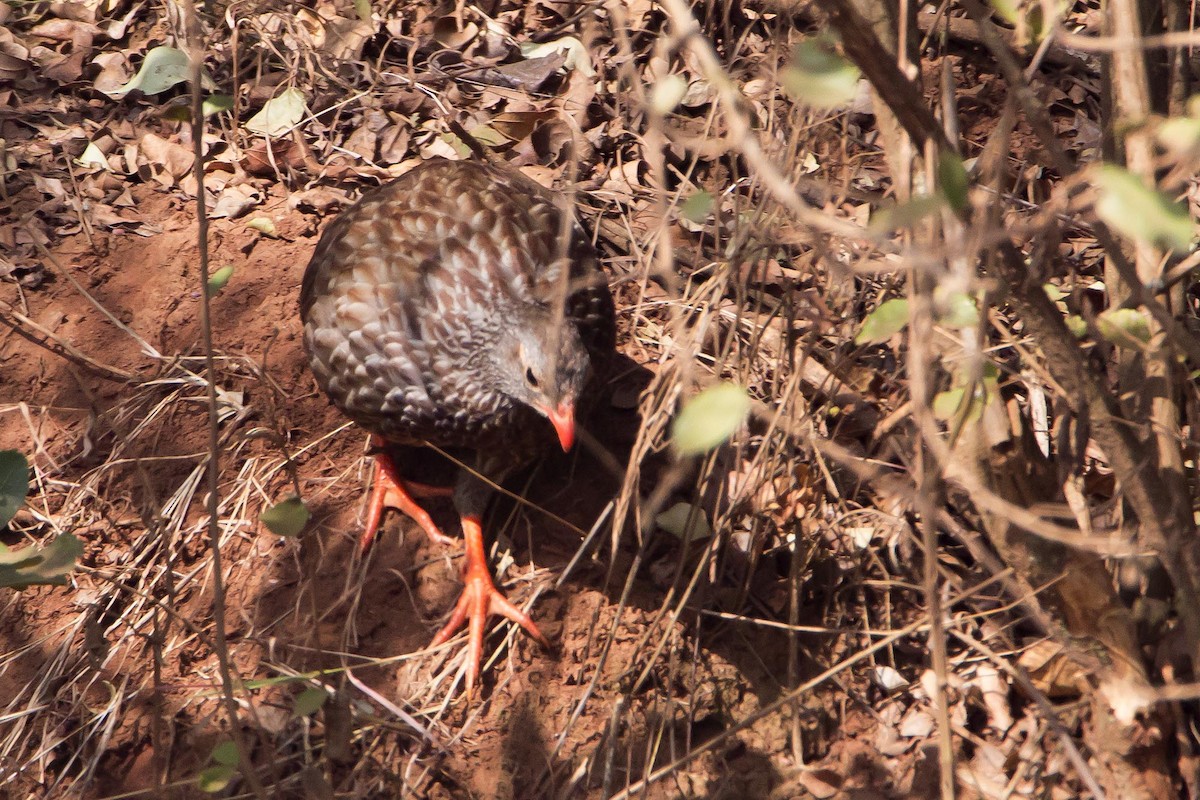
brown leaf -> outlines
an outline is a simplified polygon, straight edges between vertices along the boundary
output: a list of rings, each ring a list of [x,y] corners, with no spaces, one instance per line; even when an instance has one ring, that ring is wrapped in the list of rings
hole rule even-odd
[[[18,81],[27,75],[32,65],[28,47],[7,28],[0,28],[0,80]]]
[[[62,84],[74,83],[82,76],[84,59],[90,55],[90,48],[86,49],[76,49],[67,55],[58,55],[41,63],[43,75]]]
[[[262,194],[250,184],[238,184],[224,187],[209,213],[212,218],[238,218],[261,203],[263,199]]]
[[[1047,640],[1036,643],[1024,651],[1018,659],[1018,664],[1028,672],[1037,688],[1052,698],[1073,697],[1088,689],[1088,677],[1060,644]]]
[[[530,137],[534,150],[539,155],[539,160],[550,163],[562,163],[564,151],[569,152],[569,148],[576,142],[572,136],[573,131],[566,121],[556,116],[537,126]],[[589,160],[586,153],[575,153],[583,161]],[[583,148],[587,148],[588,144],[586,140],[579,143]]]
[[[504,84],[531,93],[550,91],[550,84],[557,79],[566,59],[564,53],[559,52],[545,56],[525,59],[509,64],[499,65],[493,71],[505,77],[508,81]]]
[[[817,800],[828,800],[841,792],[840,788],[844,782],[841,776],[828,769],[813,770],[803,769],[797,773],[795,780],[805,791]]]
[[[142,137],[139,143],[141,152],[152,170],[153,177],[165,186],[169,187],[190,171],[195,157],[191,150],[177,143],[171,142],[152,133],[148,133]]]
[[[102,93],[111,93],[127,83],[132,75],[125,55],[120,52],[99,53],[92,61],[100,66],[101,70],[94,80],[93,84],[96,90]]]
[[[582,128],[587,128],[591,124],[588,118],[590,111],[591,104],[596,95],[596,80],[583,74],[580,70],[570,71],[567,76],[561,102],[563,110]]]
[[[377,139],[376,133],[365,125],[360,125],[353,130],[343,145],[345,149],[358,155],[368,161],[374,161]]]
[[[358,60],[366,43],[376,31],[375,26],[357,17],[346,18],[340,16],[328,21],[326,25],[326,43],[323,51],[331,57],[338,60]]]
[[[460,26],[460,19],[455,15],[447,15],[438,18],[434,23],[433,34],[435,41],[442,46],[454,50],[462,50],[474,40],[479,34],[479,26],[469,20]]]
[[[361,57],[362,49],[365,43],[375,31],[374,26],[356,16],[349,18],[340,15],[329,4],[321,4],[316,11],[305,8],[300,9],[296,14],[296,19],[307,36],[311,47],[337,60],[356,60]]]
[[[245,151],[240,166],[252,175],[263,177],[274,177],[279,169],[304,165],[303,155],[291,140],[283,139],[272,142],[265,139],[258,139],[252,147]]]
[[[288,197],[288,206],[305,212],[326,215],[332,212],[350,205],[351,201],[345,192],[325,186],[319,186],[312,189],[293,193]]]
[[[101,203],[89,203],[88,208],[89,219],[96,227],[112,228],[123,225],[139,225],[144,221],[134,217],[120,215],[112,206]]]
[[[86,23],[95,23],[97,19],[97,8],[100,3],[66,2],[53,2],[49,4],[49,12],[55,17],[65,20],[71,20]]]
[[[114,42],[119,41],[125,37],[127,30],[129,26],[141,12],[145,4],[144,0],[133,5],[122,18],[110,21],[106,30],[105,35]]]
[[[410,132],[408,124],[401,119],[380,133],[378,163],[383,165],[394,164],[401,161],[407,156],[410,140]],[[396,115],[388,115],[394,118]]]
[[[26,77],[32,64],[19,54],[20,46],[9,43],[0,43],[0,81],[16,81]],[[15,48],[19,52],[12,52]]]
[[[628,203],[632,202],[636,194],[636,189],[641,188],[640,173],[644,163],[639,160],[630,160],[614,166],[609,170],[608,175],[602,186],[602,191],[610,194],[619,201]]]
[[[715,95],[715,91],[711,86],[708,81],[701,79],[690,82],[681,101],[681,105],[690,109],[696,109],[707,105],[712,102]]]
[[[407,116],[419,113],[427,113],[433,104],[429,96],[424,93],[405,86],[394,86],[385,90],[379,100],[381,108]]]
[[[552,111],[512,111],[496,115],[490,122],[491,127],[511,141],[519,141],[529,136],[540,121],[552,119],[556,113]]]
[[[66,195],[65,189],[61,180],[57,178],[46,177],[39,173],[35,172],[33,176],[35,187],[42,193],[52,197],[56,197],[60,198]]]
[[[103,32],[94,24],[67,19],[52,19],[37,25],[29,31],[27,35],[63,42],[70,42],[80,46],[90,46],[94,38]]]

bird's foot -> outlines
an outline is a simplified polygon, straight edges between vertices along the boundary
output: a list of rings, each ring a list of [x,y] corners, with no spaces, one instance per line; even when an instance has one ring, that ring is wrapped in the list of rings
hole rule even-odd
[[[549,643],[528,614],[514,606],[495,585],[488,569],[479,518],[464,515],[462,522],[466,551],[464,571],[464,587],[457,604],[449,620],[432,641],[431,648],[441,645],[457,633],[466,623],[468,628],[468,649],[466,667],[466,692],[471,696],[480,674],[487,617],[491,615],[503,616],[516,623],[545,648],[549,649]]]
[[[453,488],[428,486],[402,479],[390,457],[384,451],[376,454],[376,472],[364,530],[359,542],[360,553],[366,553],[375,538],[386,507],[395,508],[414,520],[432,541],[445,545],[452,544],[454,540],[441,531],[424,508],[417,503],[415,497],[448,496],[453,494]]]

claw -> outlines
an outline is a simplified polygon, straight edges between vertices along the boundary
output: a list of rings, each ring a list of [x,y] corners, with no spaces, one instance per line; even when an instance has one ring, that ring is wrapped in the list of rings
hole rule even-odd
[[[447,641],[467,623],[468,631],[468,645],[466,683],[467,696],[471,698],[480,673],[487,617],[491,615],[503,616],[519,625],[541,645],[549,650],[550,644],[530,617],[511,603],[495,585],[488,569],[480,520],[472,516],[463,516],[462,522],[465,544],[464,588],[449,620],[432,641],[431,647],[435,647]]]
[[[425,509],[417,503],[414,496],[445,496],[454,493],[452,488],[427,486],[407,481],[400,476],[391,458],[383,450],[376,453],[376,472],[364,530],[359,540],[359,553],[365,553],[374,541],[385,509],[389,507],[397,509],[415,521],[432,541],[445,545],[452,544],[454,540],[442,533]],[[382,442],[373,437],[373,443],[382,447]]]

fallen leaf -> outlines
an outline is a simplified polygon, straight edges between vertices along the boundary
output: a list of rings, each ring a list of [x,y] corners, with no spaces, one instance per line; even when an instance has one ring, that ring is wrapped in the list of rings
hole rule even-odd
[[[152,173],[156,180],[168,187],[172,186],[182,177],[190,172],[194,161],[194,154],[190,149],[174,142],[169,141],[152,133],[146,133],[139,142],[141,154],[152,168]]]
[[[444,47],[454,50],[462,50],[479,35],[480,30],[478,25],[470,21],[460,26],[459,19],[456,15],[447,15],[439,18],[434,22],[433,35],[436,42]]]
[[[188,79],[190,68],[188,58],[181,50],[167,46],[159,46],[148,51],[136,75],[127,84],[105,92],[108,96],[119,99],[136,90],[151,95],[161,93]],[[215,85],[207,73],[202,70],[202,83],[205,89],[214,90]]]
[[[684,502],[679,502],[666,511],[656,516],[655,525],[685,542],[700,539],[705,539],[712,536],[713,531],[706,514],[702,509]]]
[[[541,57],[556,53],[562,53],[564,57],[563,67],[569,71],[577,71],[589,78],[595,77],[596,73],[592,65],[591,56],[588,50],[578,38],[569,36],[542,43],[524,43],[521,47],[521,53],[525,58],[530,59]]]
[[[253,208],[262,203],[263,199],[261,192],[250,184],[238,184],[224,187],[208,215],[213,218],[236,218],[243,215]]]
[[[266,103],[259,112],[244,123],[246,129],[264,136],[275,138],[282,136],[301,122],[309,113],[304,92],[294,87],[286,89]]]

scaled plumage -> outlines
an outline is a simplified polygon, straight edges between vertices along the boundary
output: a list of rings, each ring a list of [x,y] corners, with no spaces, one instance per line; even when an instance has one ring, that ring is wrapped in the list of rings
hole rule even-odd
[[[341,411],[384,442],[475,451],[475,470],[495,482],[554,445],[554,433],[565,450],[574,440],[574,412],[594,361],[612,351],[613,305],[589,242],[549,192],[518,172],[479,163],[435,160],[417,167],[397,180],[365,194],[325,229],[305,273],[300,299],[305,344],[317,382]],[[483,617],[488,609],[516,618],[497,603],[508,603],[492,586],[474,537],[488,497],[487,483],[464,471],[453,493],[467,540],[467,589],[450,625],[470,616],[473,664],[468,660],[468,687],[477,676]],[[363,543],[369,542],[385,499],[415,517],[432,536],[444,538],[402,485],[380,479]],[[381,463],[380,474],[394,474],[391,463]],[[543,641],[527,617],[520,623]]]

